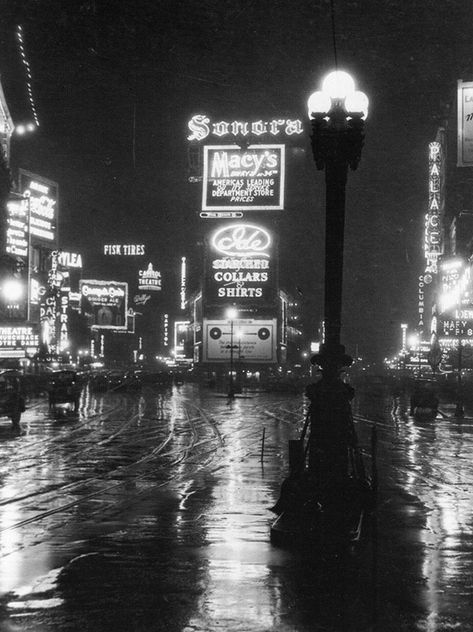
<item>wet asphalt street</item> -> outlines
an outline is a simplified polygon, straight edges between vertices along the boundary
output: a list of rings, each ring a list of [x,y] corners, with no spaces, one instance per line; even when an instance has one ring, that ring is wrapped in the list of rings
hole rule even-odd
[[[384,631],[473,631],[473,418],[453,419],[453,407],[444,406],[436,421],[417,421],[406,415],[407,399],[393,399],[389,393],[358,394],[354,406],[356,425],[369,469],[369,444],[373,423],[378,428],[379,505],[373,516],[366,522],[363,540],[355,549],[333,557],[272,547],[269,537],[274,515],[268,510],[278,497],[280,483],[287,473],[287,441],[297,437],[303,424],[305,405],[303,395],[248,393],[229,402],[224,395],[189,384],[167,390],[145,388],[140,394],[95,394],[84,388],[78,413],[62,408],[50,413],[45,398],[32,399],[23,417],[21,434],[14,434],[7,419],[0,419],[0,631],[192,632],[335,631],[375,630]]]

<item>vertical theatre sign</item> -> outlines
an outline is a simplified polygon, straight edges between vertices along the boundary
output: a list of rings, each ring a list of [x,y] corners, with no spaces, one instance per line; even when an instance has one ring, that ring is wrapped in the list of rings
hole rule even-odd
[[[248,211],[269,210],[282,210],[284,206],[285,145],[260,144],[242,148],[237,145],[204,146],[204,158],[202,210],[244,210]]]
[[[473,82],[465,82],[458,80],[457,113],[458,120],[457,129],[457,167],[469,167],[473,166]]]
[[[429,171],[428,210],[425,216],[425,230],[424,249],[426,261],[426,266],[425,271],[435,274],[438,272],[438,259],[442,253],[442,224],[441,220],[443,212],[443,191],[444,169],[444,160],[442,146],[440,142],[431,142],[429,145]]]

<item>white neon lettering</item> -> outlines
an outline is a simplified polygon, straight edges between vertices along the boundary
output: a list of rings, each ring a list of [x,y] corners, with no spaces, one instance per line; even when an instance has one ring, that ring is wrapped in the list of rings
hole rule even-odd
[[[257,256],[269,257],[268,249],[269,249],[271,242],[270,234],[262,228],[258,226],[247,224],[240,224],[227,227],[223,227],[215,232],[212,239],[212,246],[219,252],[228,256]]]

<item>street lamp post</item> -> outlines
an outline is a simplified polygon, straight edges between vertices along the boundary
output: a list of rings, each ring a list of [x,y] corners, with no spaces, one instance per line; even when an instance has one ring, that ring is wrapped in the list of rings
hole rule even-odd
[[[322,378],[305,389],[310,402],[307,420],[300,438],[304,439],[308,423],[310,427],[308,447],[309,461],[306,469],[303,441],[291,442],[295,456],[288,479],[283,482],[280,497],[272,510],[280,514],[270,530],[273,542],[296,542],[302,535],[302,544],[313,537],[325,540],[341,536],[352,540],[359,537],[364,510],[374,503],[374,489],[365,475],[352,418],[351,403],[354,393],[353,388],[341,380],[341,371],[353,362],[340,341],[341,322],[344,232],[345,212],[345,191],[348,168],[356,169],[361,155],[364,120],[367,114],[368,98],[362,93],[355,91],[353,79],[346,72],[336,71],[325,78],[321,91],[314,93],[309,99],[308,105],[312,128],[312,147],[315,163],[319,170],[325,169],[326,200],[325,273],[324,309],[324,339],[317,352],[310,361],[321,368]]]
[[[234,320],[237,316],[237,310],[234,308],[228,308],[226,314],[227,317],[230,321],[230,346],[229,344],[230,352],[230,377],[229,384],[228,399],[234,399],[235,393],[233,377],[233,355],[234,347],[233,340]]]
[[[345,210],[345,193],[348,169],[356,170],[360,159],[364,135],[363,130],[368,108],[368,99],[364,93],[356,91],[353,79],[344,71],[336,71],[329,74],[322,83],[322,90],[312,94],[307,104],[312,128],[311,138],[313,155],[317,169],[325,171],[326,203],[324,322],[324,340],[319,352],[310,360],[321,368],[322,379],[308,388],[307,394],[311,401],[310,410],[311,428],[309,458],[309,471],[324,479],[329,487],[346,481],[348,466],[348,448],[355,439],[351,416],[351,401],[354,391],[340,379],[340,375],[344,367],[350,366],[352,362],[340,340],[341,324]]]

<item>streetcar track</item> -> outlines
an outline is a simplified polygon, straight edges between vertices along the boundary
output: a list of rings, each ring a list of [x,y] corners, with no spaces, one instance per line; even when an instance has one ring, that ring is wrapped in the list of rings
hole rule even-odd
[[[176,434],[173,429],[160,444],[137,460],[125,465],[121,465],[111,471],[105,473],[100,477],[92,477],[64,485],[55,486],[51,488],[36,491],[26,495],[5,500],[0,502],[0,506],[55,493],[53,500],[57,500],[60,496],[91,484],[101,482],[105,479],[118,474],[122,474],[130,469],[143,465],[157,456],[164,457],[173,454],[175,450],[161,454],[163,450]],[[0,533],[25,526],[40,521],[49,516],[63,512],[81,503],[107,493],[127,482],[119,480],[103,488],[94,491],[63,505],[42,512],[24,520],[0,529]],[[193,449],[205,444],[212,440],[212,438],[206,438],[201,441],[197,441],[198,436],[195,421],[204,420],[212,428],[214,435],[218,439],[220,446],[222,441],[219,432],[213,423],[209,423],[209,419],[203,414],[199,417],[192,417],[186,413],[187,422],[190,426],[192,438],[190,443],[182,447],[180,457],[171,463],[171,467],[185,460]],[[136,476],[135,481],[145,477],[149,474],[145,472]],[[131,420],[127,420],[126,424],[131,426]],[[133,420],[137,420],[136,414]],[[215,452],[214,449],[208,452]]]

